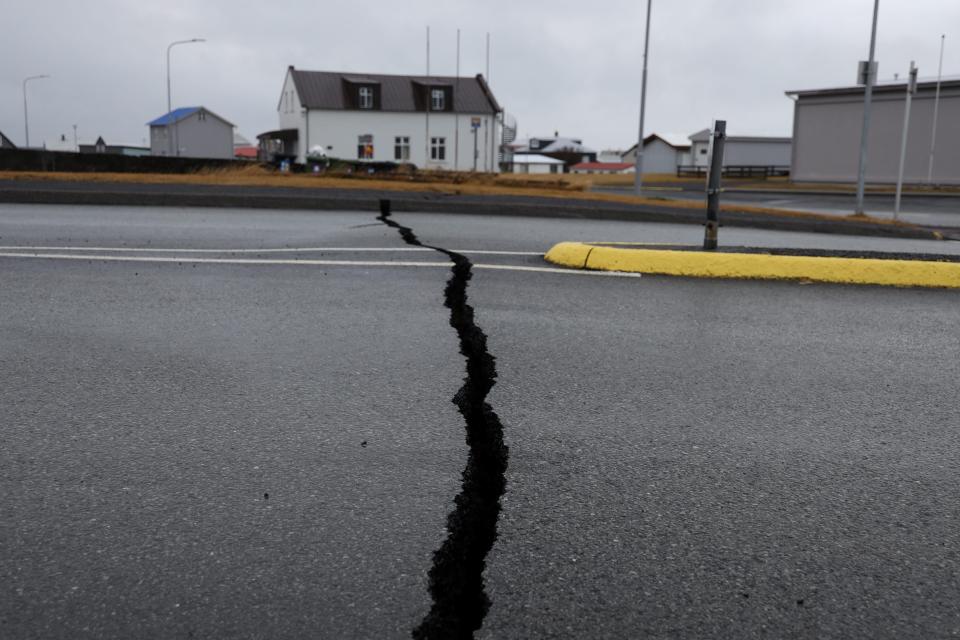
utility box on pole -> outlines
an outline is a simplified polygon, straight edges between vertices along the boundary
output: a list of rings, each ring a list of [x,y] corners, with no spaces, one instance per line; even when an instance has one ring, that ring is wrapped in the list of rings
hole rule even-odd
[[[722,120],[716,120],[710,146],[712,151],[710,169],[707,181],[707,221],[705,227],[704,250],[715,250],[717,246],[722,171],[724,144],[726,136],[726,122]]]
[[[868,83],[875,84],[878,71],[878,62],[876,61],[869,63],[866,61],[860,61],[858,67],[857,84],[861,86],[866,86]],[[869,67],[869,75],[868,72],[868,65]]]

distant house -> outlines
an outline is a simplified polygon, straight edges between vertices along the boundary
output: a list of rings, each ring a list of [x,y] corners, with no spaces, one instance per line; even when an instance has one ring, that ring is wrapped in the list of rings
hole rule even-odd
[[[252,146],[234,147],[234,156],[236,159],[249,160],[257,160],[259,156],[259,151],[258,147],[250,145]]]
[[[238,132],[234,132],[233,147],[234,145],[234,157],[238,159],[253,160],[257,160],[258,156],[258,147],[254,145],[245,137]]]
[[[684,140],[677,136],[654,134],[647,135],[644,139],[644,150],[642,170],[644,174],[675,174],[679,166],[691,163],[690,157],[691,145],[688,140]],[[621,161],[636,165],[637,145],[635,144],[621,155]]]
[[[778,167],[789,168],[791,160],[792,137],[744,136],[728,135],[725,139],[724,150],[723,167]],[[708,150],[712,133],[710,129],[704,129],[690,136],[691,146],[691,165],[698,167],[707,167],[709,163]]]
[[[17,147],[12,141],[1,132],[0,133],[0,148],[5,149],[16,149]]]
[[[521,154],[515,155],[509,164],[508,171],[512,173],[525,174],[557,174],[564,173],[565,161],[540,154]]]
[[[61,152],[70,152],[72,153],[77,151],[77,146],[72,136],[69,139],[66,133],[63,133],[50,140],[44,139],[40,148],[48,151]]]
[[[570,167],[570,172],[578,174],[620,174],[631,173],[635,171],[635,164],[628,162],[582,162]]]
[[[364,161],[410,163],[422,168],[496,171],[500,106],[483,76],[463,77],[394,75],[298,70],[291,66],[287,70],[277,108],[280,128],[258,135],[262,154],[266,159],[284,157],[304,163],[309,155],[326,155],[334,158]]]
[[[609,149],[600,151],[597,155],[597,162],[612,162],[614,163],[623,162],[623,156],[625,152],[622,150]]]
[[[512,170],[510,166],[517,163],[518,159],[526,155],[540,155],[563,161],[562,172],[567,173],[570,167],[581,162],[594,162],[598,159],[596,151],[585,146],[580,139],[564,137],[555,134],[553,137],[532,138],[505,146],[504,163],[508,171]]]
[[[150,151],[152,155],[203,158],[220,158],[229,159],[234,157],[233,133],[234,125],[205,107],[200,106],[178,108],[148,123],[150,130]]]
[[[148,147],[133,145],[112,145],[105,142],[101,135],[94,144],[79,144],[79,153],[86,153],[105,154],[131,156],[145,156],[151,154],[151,149]]]

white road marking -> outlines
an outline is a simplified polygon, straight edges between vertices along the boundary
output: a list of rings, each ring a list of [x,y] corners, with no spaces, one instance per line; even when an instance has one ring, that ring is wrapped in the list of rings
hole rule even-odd
[[[214,254],[223,253],[295,253],[318,252],[432,252],[436,250],[426,247],[293,247],[256,249],[244,248],[205,249],[187,248],[111,247],[32,246],[0,246],[0,251],[55,251],[141,253],[210,253]],[[543,252],[458,249],[453,249],[456,253],[480,255],[544,256]]]
[[[633,277],[640,278],[643,274],[639,273],[604,271],[596,271],[561,268],[522,266],[487,264],[473,264],[473,267],[479,269],[503,270],[569,274],[578,275],[624,277],[628,278]]]
[[[373,261],[294,259],[255,259],[143,256],[127,256],[76,254],[0,252],[0,258],[17,258],[59,260],[76,260],[110,262],[174,263],[247,265],[339,266],[374,267],[435,267],[450,268],[453,263],[442,261],[421,262],[407,261]],[[481,269],[578,275],[638,278],[643,274],[579,270],[560,268],[489,264],[473,264],[474,268]]]
[[[127,256],[76,254],[27,253],[1,252],[0,257],[19,258],[31,258],[57,260],[75,260],[121,262],[178,263],[239,264],[264,265],[293,265],[316,266],[338,265],[353,266],[397,266],[450,267],[453,263],[440,261],[424,262],[396,261],[360,261],[340,260],[296,259],[250,259],[228,258],[207,258],[183,256],[177,257],[155,256]]]

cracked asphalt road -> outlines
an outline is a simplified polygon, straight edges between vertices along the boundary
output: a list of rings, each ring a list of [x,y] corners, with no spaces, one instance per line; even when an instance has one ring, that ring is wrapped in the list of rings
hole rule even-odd
[[[464,362],[442,298],[450,267],[443,256],[397,251],[408,245],[370,214],[18,206],[0,207],[0,245],[58,248],[83,260],[0,257],[0,404],[4,411],[0,477],[0,637],[408,637],[432,607],[427,577],[468,458],[463,419],[450,400],[463,382]],[[486,558],[485,586],[491,605],[477,638],[530,637],[949,637],[960,633],[960,540],[958,535],[960,315],[957,293],[839,286],[605,277],[476,269],[467,292],[499,372],[488,399],[501,419],[510,456],[496,542]],[[589,221],[396,214],[423,242],[461,252],[473,261],[510,266],[543,265],[534,254],[560,239],[690,242],[691,227]],[[952,253],[956,244],[721,230],[721,242]],[[282,248],[286,257],[354,261],[352,265],[197,263],[197,256],[255,260],[276,255],[234,251]],[[151,262],[150,247],[175,249],[169,262]],[[141,262],[103,261],[105,255],[149,258]]]

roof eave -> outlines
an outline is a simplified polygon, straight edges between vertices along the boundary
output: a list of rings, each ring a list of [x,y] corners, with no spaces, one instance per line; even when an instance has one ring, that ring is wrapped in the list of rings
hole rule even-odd
[[[495,114],[500,113],[502,109],[493,94],[486,80],[482,74],[476,74],[476,80],[493,108]]]

